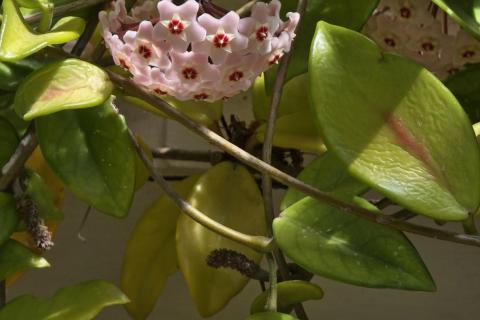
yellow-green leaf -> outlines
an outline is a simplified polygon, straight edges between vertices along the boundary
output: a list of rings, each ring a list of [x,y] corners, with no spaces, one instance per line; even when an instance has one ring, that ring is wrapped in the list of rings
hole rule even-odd
[[[143,214],[132,233],[125,252],[124,260],[121,278],[121,288],[131,301],[125,306],[130,315],[135,319],[146,319],[153,309],[157,300],[163,289],[167,278],[177,270],[177,259],[175,243],[175,237],[177,221],[181,211],[166,195],[161,195]],[[199,176],[195,175],[175,184],[174,189],[183,197],[188,197]]]
[[[70,21],[68,24],[60,23],[63,27],[57,28],[53,27],[52,32],[42,34],[38,34],[29,27],[25,22],[14,0],[3,0],[3,19],[0,32],[0,60],[5,61],[14,61],[22,59],[44,48],[49,45],[62,44],[78,38],[82,33],[86,24],[82,19],[74,17],[66,18]],[[74,19],[76,23],[72,23]]]
[[[211,316],[219,311],[237,294],[242,290],[250,279],[233,270],[222,268],[217,270],[210,267],[206,264],[206,258],[213,250],[223,248],[234,250],[244,254],[252,260],[257,262],[261,261],[261,254],[213,232],[202,226],[187,216],[182,214],[179,219],[177,227],[177,253],[179,266],[189,287],[190,295],[200,314],[205,317]],[[198,180],[188,200],[195,207],[216,221],[241,232],[254,235],[264,235],[266,231],[262,196],[253,178],[246,168],[237,163],[223,162],[211,168]]]
[[[21,84],[17,91],[15,98],[15,108],[18,114],[22,116],[26,120],[30,120],[37,117],[68,109],[76,109],[93,107],[102,104],[110,96],[113,87],[107,75],[104,71],[92,64],[76,59],[69,59],[50,64],[30,74]]]

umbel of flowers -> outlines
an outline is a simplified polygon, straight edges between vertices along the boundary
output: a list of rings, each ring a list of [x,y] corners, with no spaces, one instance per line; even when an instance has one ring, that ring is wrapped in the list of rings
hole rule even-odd
[[[269,3],[258,3],[251,9],[251,16],[241,19],[237,13],[233,11],[214,16],[208,13],[199,14],[200,4],[193,0],[189,0],[178,6],[169,0],[153,1],[148,0],[133,8],[129,14],[126,10],[124,0],[119,0],[113,3],[110,11],[102,11],[99,16],[104,40],[112,55],[114,62],[130,72],[134,81],[159,95],[169,95],[181,100],[188,100],[192,99],[210,101],[225,99],[249,88],[256,77],[271,66],[277,63],[284,53],[289,51],[299,19],[298,13],[287,13],[288,20],[284,22],[278,17],[281,5],[278,0],[274,0]]]
[[[480,41],[475,39],[457,25],[446,13],[442,11],[429,0],[382,0],[372,17],[364,28],[364,33],[370,37],[384,50],[401,54],[418,62],[437,75],[440,79],[444,79],[458,71],[467,64],[480,62]]]

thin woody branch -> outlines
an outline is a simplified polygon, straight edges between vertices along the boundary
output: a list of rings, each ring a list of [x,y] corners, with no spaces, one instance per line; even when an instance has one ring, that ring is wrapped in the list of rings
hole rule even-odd
[[[281,99],[285,80],[288,70],[290,60],[295,44],[293,40],[290,50],[281,60],[274,85],[268,120],[266,125],[266,129],[262,152],[262,159],[266,164],[271,164],[272,160],[273,139],[276,120]],[[262,171],[262,187],[266,219],[269,236],[273,236],[272,225],[275,217],[273,196],[272,179],[268,173]],[[277,263],[279,272],[282,279],[287,280],[291,278],[287,263],[283,254],[279,249],[275,249],[273,255]],[[298,303],[294,307],[296,315],[303,320],[308,320],[307,314],[302,304]],[[299,0],[297,6],[297,11],[300,15],[300,19],[304,16],[307,0]]]
[[[31,126],[22,138],[17,148],[14,153],[11,157],[9,161],[5,164],[1,170],[0,181],[0,191],[6,190],[11,184],[14,180],[22,171],[26,162],[37,146],[38,142],[34,132],[33,126]]]
[[[155,168],[144,151],[140,146],[133,133],[129,130],[130,139],[137,152],[150,174],[158,185],[160,186],[167,196],[171,198],[177,206],[186,214],[194,220],[209,229],[227,238],[247,246],[257,251],[264,252],[268,252],[272,250],[273,240],[262,236],[254,236],[245,234],[225,226],[210,218],[190,204],[178,194]]]
[[[261,172],[265,172],[272,176],[273,179],[283,184],[298,190],[324,203],[341,210],[367,220],[388,226],[395,229],[427,237],[468,245],[480,247],[480,237],[461,234],[405,222],[400,222],[387,216],[382,216],[363,208],[351,204],[337,198],[327,193],[313,187],[265,163],[247,152],[224,139],[220,136],[206,127],[196,122],[161,99],[150,93],[145,89],[138,87],[129,79],[109,71],[107,71],[112,81],[120,88],[127,89],[138,97],[150,103],[155,107],[214,145],[225,151],[247,165]]]

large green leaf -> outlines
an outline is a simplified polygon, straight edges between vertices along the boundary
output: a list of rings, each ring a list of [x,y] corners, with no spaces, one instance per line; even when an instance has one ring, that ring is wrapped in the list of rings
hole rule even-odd
[[[213,250],[224,248],[239,252],[258,263],[263,255],[243,245],[223,237],[201,225],[183,213],[178,220],[176,238],[178,262],[181,271],[188,285],[191,297],[201,315],[207,317],[219,312],[235,296],[244,288],[249,279],[238,272],[227,268],[214,269],[206,264],[206,258]],[[199,178],[188,199],[191,204],[214,220],[238,231],[254,235],[263,235],[266,231],[262,197],[254,179],[246,168],[239,163],[223,162],[211,168]]]
[[[37,119],[36,123],[38,136],[43,155],[51,168],[63,182],[77,196],[99,210],[117,217],[124,217],[129,211],[135,187],[135,155],[129,139],[127,128],[124,118],[117,113],[111,98],[101,106],[93,108],[80,110],[67,110]]]
[[[131,301],[125,307],[131,316],[135,319],[146,319],[153,309],[157,300],[161,293],[169,276],[177,270],[177,258],[175,240],[177,221],[181,211],[167,195],[161,195],[143,214],[132,233],[126,248],[121,277],[121,288]],[[174,185],[174,189],[183,197],[188,197],[199,176],[197,175],[188,178]]]
[[[393,288],[410,290],[435,291],[435,285],[429,273],[415,249],[405,236],[399,231],[368,221],[321,203],[312,198],[307,197],[283,211],[281,217],[274,220],[273,226],[275,241],[288,257],[307,270],[315,274],[351,284],[368,287]],[[345,196],[345,201],[351,197]]]
[[[331,152],[327,152],[316,158],[298,175],[298,179],[325,192],[331,192],[335,194],[350,195],[352,196],[360,194],[366,191],[368,187],[350,175],[345,165]],[[281,203],[280,209],[284,210],[291,205],[303,199],[306,195],[295,189],[289,187]]]
[[[290,313],[292,310],[295,304],[305,302],[311,300],[320,300],[323,296],[323,290],[318,285],[308,282],[300,280],[292,280],[278,283],[277,288],[277,310],[280,312]],[[251,314],[259,313],[265,311],[265,307],[269,293],[268,289],[257,296],[251,306],[250,311]]]
[[[9,240],[0,246],[0,280],[4,280],[11,275],[17,272],[25,270],[29,268],[44,268],[50,266],[48,262],[42,257],[35,254],[29,249],[18,242],[13,240]],[[11,319],[19,319],[17,318],[8,318]]]
[[[76,59],[69,59],[50,64],[34,72],[23,81],[17,91],[15,98],[15,106],[17,113],[27,120],[68,109],[76,109],[93,107],[102,103],[109,97],[112,91],[112,85],[104,71],[92,64]]]
[[[297,75],[307,72],[308,68],[308,61],[310,46],[315,30],[316,23],[321,20],[333,24],[338,25],[355,30],[360,30],[370,17],[373,11],[377,6],[379,0],[345,0],[341,1],[335,0],[308,0],[306,10],[297,29],[297,35],[295,42],[287,76],[287,80]],[[297,0],[282,1],[283,7],[281,12],[296,11]],[[268,87],[271,88],[275,78],[275,73],[273,70],[267,73],[267,79]]]
[[[10,237],[15,230],[18,224],[19,220],[18,216],[16,212],[15,203],[14,199],[12,195],[6,193],[0,192],[0,245],[4,244]]]
[[[462,106],[469,116],[472,123],[477,123],[480,119],[480,64],[474,64],[472,65],[467,65],[465,69],[448,78],[445,84],[452,92],[460,102]]]
[[[11,156],[14,152],[19,142],[19,138],[18,137],[15,129],[8,121],[1,117],[0,118],[0,169],[7,163]]]
[[[383,54],[371,40],[354,31],[320,22],[318,25],[310,59],[310,92],[316,117],[327,147],[336,154],[354,176],[411,211],[440,220],[462,220],[467,218],[469,212],[475,212],[480,202],[480,154],[470,122],[452,93],[432,74],[417,64],[397,55]]]
[[[17,298],[8,303],[4,308],[0,309],[0,320],[32,320],[36,319],[49,320],[83,320],[92,319],[105,307],[118,304],[123,304],[128,302],[128,298],[117,288],[113,285],[105,281],[99,280],[83,283],[63,288],[56,292],[52,298],[39,298],[29,295],[24,295]]]
[[[449,14],[458,24],[470,32],[474,36],[480,39],[480,2],[477,0],[431,0],[436,4],[443,10]]]
[[[246,320],[296,320],[298,319],[290,315],[276,312],[264,312],[255,314],[249,316]]]
[[[50,33],[38,34],[32,30],[25,22],[14,0],[3,0],[3,20],[0,32],[0,60],[5,61],[16,61],[28,56],[44,48],[49,45],[62,44],[78,38],[82,33],[86,24],[82,19],[75,17],[70,17],[62,18],[52,29]]]
[[[310,115],[311,111],[310,105],[308,99],[308,74],[302,74],[291,79],[284,85],[277,114],[277,118],[297,113],[307,114]],[[254,115],[256,119],[265,121],[268,119],[271,102],[271,96],[268,95],[265,86],[265,82],[264,75],[258,77],[255,81],[252,92],[252,102]]]

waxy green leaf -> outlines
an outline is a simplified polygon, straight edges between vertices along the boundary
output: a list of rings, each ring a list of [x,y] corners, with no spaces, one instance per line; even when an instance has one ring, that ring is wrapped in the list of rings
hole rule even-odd
[[[21,320],[25,319],[72,320],[81,320],[92,319],[105,307],[118,304],[124,304],[128,302],[128,298],[117,288],[113,285],[105,281],[97,280],[66,287],[58,290],[52,298],[39,298],[29,295],[23,295],[11,301],[0,310],[0,320],[9,320],[16,319]]]
[[[18,137],[15,129],[8,121],[1,117],[0,118],[0,169],[7,163],[11,156],[14,152],[19,142],[19,138]]]
[[[274,237],[277,244],[288,257],[307,270],[317,275],[360,286],[380,288],[395,288],[408,290],[435,291],[435,285],[428,271],[414,247],[401,232],[366,220],[321,203],[312,198],[307,197],[286,209],[273,223]],[[352,196],[343,196],[344,200],[348,201]]]
[[[314,122],[310,113],[303,113],[299,112],[281,117],[276,120],[274,134],[272,144],[277,147],[291,149],[296,149],[308,152],[322,153],[326,151],[326,148],[320,136],[319,131]],[[255,134],[258,141],[263,143],[266,130],[266,124],[263,124],[257,129]]]
[[[135,155],[129,139],[127,126],[123,117],[117,113],[111,98],[102,105],[94,108],[79,110],[67,110],[37,119],[36,124],[38,137],[42,152],[49,166],[69,189],[77,196],[102,212],[118,217],[126,216],[130,208],[135,186]]]
[[[121,288],[131,301],[125,306],[130,315],[135,319],[146,319],[153,309],[157,300],[161,293],[169,276],[177,270],[177,258],[175,240],[177,221],[181,211],[167,195],[161,195],[143,214],[132,233],[126,248],[121,277]],[[195,175],[175,184],[174,189],[184,198],[188,197],[199,176]]]
[[[262,312],[264,313],[260,313],[254,314],[249,316],[246,320],[297,320],[299,319],[293,317],[293,316],[276,312]]]
[[[177,252],[179,267],[189,287],[190,295],[200,314],[205,318],[218,312],[225,307],[228,302],[244,288],[249,279],[238,272],[227,268],[214,269],[206,264],[206,258],[215,249],[230,249],[241,253],[258,263],[263,255],[245,246],[223,237],[199,224],[184,214],[178,219],[177,232]],[[254,179],[245,167],[237,163],[223,162],[211,168],[201,176],[193,189],[188,202],[217,222],[244,233],[255,235],[264,235],[266,231],[262,196]]]
[[[15,106],[17,113],[27,120],[35,118],[68,109],[77,109],[93,107],[102,103],[110,96],[113,87],[107,75],[104,71],[92,64],[76,59],[69,59],[50,64],[32,73],[23,81],[17,91],[15,98]]]
[[[379,0],[345,0],[341,1],[335,0],[309,0],[307,4],[305,13],[301,20],[296,32],[295,44],[293,48],[293,52],[290,60],[289,69],[286,80],[308,71],[308,61],[310,46],[315,30],[316,25],[318,21],[323,21],[355,30],[360,30],[370,17],[373,11],[377,6]],[[296,11],[297,4],[296,0],[282,1],[282,12]],[[270,90],[273,86],[275,79],[276,72],[273,70],[267,72],[267,86]]]
[[[297,177],[300,180],[325,192],[336,194],[355,196],[363,193],[367,191],[368,187],[350,175],[346,166],[331,152],[326,152],[312,161]],[[303,199],[306,195],[296,189],[289,188],[281,202],[280,209],[283,211],[291,205]]]
[[[449,15],[450,17],[474,36],[480,39],[480,4],[478,0],[431,0]]]
[[[277,285],[277,310],[280,312],[290,313],[292,311],[295,304],[305,302],[311,300],[320,300],[323,296],[323,290],[317,285],[306,281],[298,280],[279,282]],[[268,298],[269,290],[266,290],[256,297],[250,308],[250,313],[253,314],[265,311],[265,306]]]
[[[8,277],[17,272],[25,270],[29,268],[44,268],[50,266],[48,262],[42,257],[35,254],[29,249],[18,242],[13,240],[9,240],[0,246],[0,280],[4,280]],[[16,319],[14,317],[8,319]],[[0,319],[3,319],[0,315]]]
[[[4,244],[10,237],[15,230],[19,222],[19,218],[16,212],[16,205],[14,199],[12,195],[6,193],[0,192],[0,245]]]
[[[415,63],[396,55],[382,53],[374,43],[363,35],[347,29],[319,22],[310,58],[310,93],[317,120],[328,149],[334,152],[348,168],[351,174],[397,203],[416,213],[440,220],[465,220],[470,212],[475,212],[480,203],[480,154],[470,122],[454,96],[435,76]]]
[[[448,78],[445,84],[456,97],[459,101],[463,108],[469,116],[472,123],[477,123],[480,119],[480,62],[479,64],[467,65],[466,68]]]
[[[24,58],[44,48],[49,45],[62,44],[78,38],[82,34],[85,27],[85,23],[82,19],[75,17],[67,17],[59,20],[49,33],[38,34],[29,27],[25,22],[14,0],[3,0],[3,19],[0,32],[0,61],[16,61]]]

